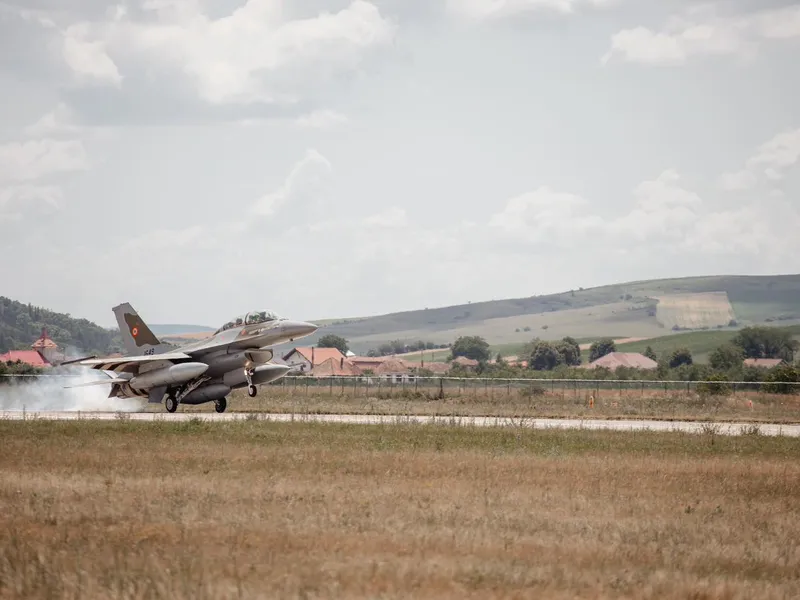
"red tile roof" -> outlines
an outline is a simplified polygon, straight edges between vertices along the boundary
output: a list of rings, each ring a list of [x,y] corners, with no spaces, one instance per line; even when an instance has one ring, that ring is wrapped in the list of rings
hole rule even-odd
[[[639,353],[612,352],[602,357],[587,365],[587,368],[604,367],[613,370],[621,366],[642,369],[655,369],[658,365],[655,361]]]
[[[771,368],[775,367],[779,365],[783,362],[783,359],[755,358],[748,358],[743,361],[743,366],[751,366],[756,367]]]
[[[431,363],[426,363],[420,368],[430,370],[434,375],[439,374],[445,374],[450,370],[450,365],[446,363],[442,362],[429,362]]]
[[[397,359],[389,359],[382,362],[375,370],[375,374],[399,374],[408,373],[409,369],[408,365],[404,361]]]
[[[4,354],[0,355],[0,361],[5,362],[9,361],[14,362],[18,360],[24,363],[37,367],[45,367],[50,365],[37,351],[31,350],[27,350],[25,351],[11,351]]]
[[[330,359],[334,359],[338,361],[345,357],[337,348],[319,348],[315,347],[313,350],[313,365],[316,366]],[[312,362],[312,347],[298,347],[288,353],[283,358],[285,360],[295,352],[299,354],[308,361]]]
[[[479,365],[479,362],[477,360],[466,358],[468,357],[460,356],[455,358],[452,362],[464,366],[470,366],[474,367]]]
[[[356,376],[361,375],[361,370],[347,359],[342,360],[340,359],[330,358],[315,365],[312,375],[317,377],[332,376]]]

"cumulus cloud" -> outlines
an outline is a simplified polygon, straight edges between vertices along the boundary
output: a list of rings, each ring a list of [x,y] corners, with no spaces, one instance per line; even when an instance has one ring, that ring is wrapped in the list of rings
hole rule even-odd
[[[21,221],[24,215],[32,210],[37,211],[50,211],[61,208],[63,200],[63,194],[60,188],[53,186],[40,186],[23,184],[0,187],[0,221]]]
[[[643,26],[622,30],[611,36],[611,49],[601,58],[604,65],[617,56],[623,61],[648,65],[680,65],[695,57],[710,56],[738,56],[746,59],[755,56],[761,42],[771,40],[783,40],[800,37],[800,6],[788,6],[775,9],[768,8],[752,13],[732,16],[719,14],[718,5],[704,5],[699,8],[691,9],[683,15],[671,18],[659,32]]]
[[[89,168],[89,161],[82,142],[78,140],[60,140],[48,138],[17,142],[13,142],[0,145],[0,182],[5,181],[18,182],[36,180],[63,173],[85,170]]]
[[[120,86],[127,68],[133,68],[137,60],[147,62],[148,69],[188,77],[200,97],[211,104],[293,101],[298,90],[314,79],[323,79],[332,74],[358,66],[364,53],[391,40],[394,34],[394,25],[383,17],[375,5],[364,0],[354,0],[346,7],[336,13],[324,12],[312,18],[288,20],[283,15],[283,3],[276,0],[249,0],[230,14],[216,19],[205,15],[198,2],[183,3],[152,1],[144,3],[144,17],[117,10],[102,21],[74,23],[65,30],[63,51],[65,63],[81,80]]]
[[[81,128],[75,121],[75,115],[73,110],[61,101],[53,110],[46,113],[35,122],[24,129],[25,134],[32,137],[43,137],[63,135],[74,135],[80,132]]]
[[[783,179],[787,170],[796,165],[800,157],[800,128],[779,133],[758,147],[754,154],[747,160],[744,169],[736,172],[725,173],[720,177],[719,184],[722,188],[731,191],[752,189],[757,185],[760,177],[773,182]]]
[[[315,199],[322,190],[323,185],[332,172],[332,167],[329,161],[316,150],[311,149],[307,151],[304,157],[294,166],[283,185],[278,189],[268,193],[257,200],[252,207],[252,213],[261,216],[271,216],[285,204],[291,205],[296,209],[298,205]]]

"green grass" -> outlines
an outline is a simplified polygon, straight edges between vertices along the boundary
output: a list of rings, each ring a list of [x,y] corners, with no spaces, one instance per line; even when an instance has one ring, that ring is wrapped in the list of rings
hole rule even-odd
[[[527,454],[573,456],[607,454],[650,456],[700,457],[714,455],[756,455],[766,458],[800,460],[800,439],[783,436],[746,435],[738,436],[715,435],[714,445],[709,443],[709,435],[678,432],[625,432],[609,431],[475,427],[412,423],[384,425],[364,425],[304,423],[277,423],[266,421],[245,421],[217,423],[198,420],[181,422],[93,421],[30,421],[0,421],[0,436],[10,448],[37,440],[49,440],[68,450],[80,449],[90,437],[96,445],[104,446],[120,439],[144,439],[155,445],[167,439],[179,445],[184,437],[201,438],[211,447],[230,441],[251,446],[259,451],[286,446],[288,440],[298,448],[317,446],[331,448],[340,447],[352,452],[409,451],[444,451],[521,452]]]
[[[700,362],[706,362],[710,354],[718,347],[732,340],[736,336],[737,330],[715,330],[717,331],[684,332],[638,342],[617,345],[617,350],[621,352],[636,352],[643,353],[649,345],[659,357],[682,347],[688,347],[692,353],[695,361]],[[800,339],[800,325],[786,327],[794,337]]]

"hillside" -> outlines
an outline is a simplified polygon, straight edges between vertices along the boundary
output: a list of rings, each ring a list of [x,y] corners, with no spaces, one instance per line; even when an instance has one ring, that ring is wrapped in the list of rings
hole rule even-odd
[[[362,318],[311,320],[323,326],[314,336],[305,340],[310,344],[329,332],[348,338],[353,351],[361,353],[391,340],[448,343],[462,335],[481,335],[494,346],[511,346],[524,343],[535,337],[555,340],[567,335],[577,338],[618,337],[660,338],[685,329],[733,330],[745,325],[758,324],[790,325],[800,323],[800,275],[778,276],[720,276],[638,281],[525,298],[492,301],[403,312]]]
[[[494,349],[509,354],[533,338],[558,339],[568,335],[585,342],[601,337],[657,339],[660,347],[670,347],[680,337],[685,344],[704,331],[717,334],[713,343],[745,325],[766,324],[787,326],[800,324],[800,275],[778,276],[718,276],[630,282],[541,296],[483,302],[358,318],[310,320],[322,326],[318,332],[302,341],[304,345],[314,344],[322,335],[333,333],[347,338],[353,351],[363,353],[394,340],[409,343],[420,341],[446,345],[462,335],[480,335],[487,339]],[[116,331],[106,329],[85,320],[0,298],[0,351],[29,348],[44,326],[63,348],[72,346],[90,353],[118,352],[121,345]],[[150,326],[161,338],[172,342],[203,337],[211,333],[214,328],[194,325],[161,324]],[[701,336],[698,351],[704,354],[713,337]],[[622,349],[643,349],[646,343],[638,342]],[[289,349],[294,344],[285,344],[278,350]]]
[[[59,313],[43,308],[21,303],[4,297],[0,297],[0,354],[12,350],[28,350],[33,342],[40,336],[43,327],[47,328],[48,335],[69,355],[118,352],[121,346],[121,340],[115,331],[111,331],[84,319],[74,319],[68,314]]]

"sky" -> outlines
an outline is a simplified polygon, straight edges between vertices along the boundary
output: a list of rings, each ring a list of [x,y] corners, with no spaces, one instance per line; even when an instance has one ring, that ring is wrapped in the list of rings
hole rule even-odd
[[[555,292],[640,279],[719,274],[773,274],[797,272],[800,249],[800,1],[726,0],[716,2],[616,0],[136,0],[113,5],[99,0],[0,0],[0,252],[1,295],[113,326],[112,306],[129,301],[147,322],[217,325],[252,309],[269,309],[285,317],[308,319],[349,317]]]

